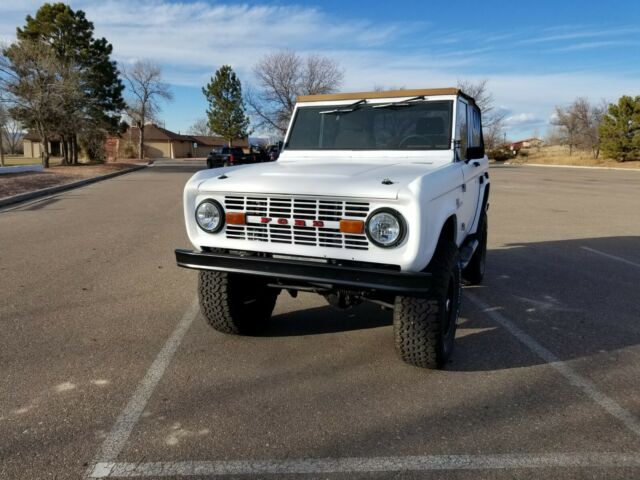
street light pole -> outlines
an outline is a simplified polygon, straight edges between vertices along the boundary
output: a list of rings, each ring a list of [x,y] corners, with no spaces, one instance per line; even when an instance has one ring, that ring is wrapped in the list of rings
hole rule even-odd
[[[3,142],[3,133],[4,125],[0,123],[0,167],[4,167],[5,165],[4,149]]]

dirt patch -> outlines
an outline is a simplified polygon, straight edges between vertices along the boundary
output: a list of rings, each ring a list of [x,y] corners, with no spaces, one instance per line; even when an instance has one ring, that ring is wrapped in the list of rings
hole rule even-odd
[[[42,172],[31,172],[4,174],[0,175],[0,199],[45,188],[62,185],[85,179],[99,176],[114,172],[128,169],[136,165],[134,164],[122,163],[112,163],[108,164],[99,164],[67,166],[54,166]]]

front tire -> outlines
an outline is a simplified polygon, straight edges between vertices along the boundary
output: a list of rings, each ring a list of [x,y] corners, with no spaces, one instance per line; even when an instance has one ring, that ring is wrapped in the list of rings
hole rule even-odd
[[[396,348],[402,360],[414,366],[433,369],[440,369],[445,365],[451,356],[454,348],[455,336],[460,307],[461,291],[461,274],[458,249],[453,241],[441,241],[427,270],[432,274],[433,288],[426,298],[396,296],[394,315],[394,332]]]
[[[273,311],[279,290],[267,287],[265,282],[258,278],[231,273],[210,271],[200,271],[198,288],[201,310],[208,324],[217,331],[228,334],[257,334],[265,329]]]

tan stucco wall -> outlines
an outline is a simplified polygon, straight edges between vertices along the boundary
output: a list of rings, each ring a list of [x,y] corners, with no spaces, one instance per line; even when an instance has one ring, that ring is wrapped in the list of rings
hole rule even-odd
[[[170,143],[167,141],[145,141],[145,155],[150,158],[171,158],[170,151]]]
[[[194,155],[196,157],[207,157],[212,149],[214,148],[210,146],[207,146],[199,145],[197,149],[195,150]]]
[[[33,141],[24,139],[23,142],[23,156],[26,158],[37,158],[41,156],[41,146],[39,141]]]
[[[192,146],[191,142],[183,141],[185,142],[177,141],[173,141],[173,158],[184,158],[188,157],[192,155]]]

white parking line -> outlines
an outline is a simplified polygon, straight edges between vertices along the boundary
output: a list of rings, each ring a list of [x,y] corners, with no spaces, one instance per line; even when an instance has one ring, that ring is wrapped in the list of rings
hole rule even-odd
[[[115,462],[118,457],[159,381],[198,312],[198,303],[196,298],[184,315],[159,353],[103,444],[100,453],[86,474],[87,478],[194,476],[310,474],[328,474],[452,470],[523,469],[558,468],[640,468],[640,453],[605,453],[601,452],[496,454],[492,455],[442,455],[300,459],[277,459],[221,461]],[[640,422],[630,413],[597,389],[593,383],[579,375],[565,363],[523,331],[494,308],[490,308],[473,294],[466,291],[466,297],[473,303],[566,378],[610,414],[620,420],[628,429],[640,437]]]
[[[508,331],[522,343],[568,380],[571,384],[579,388],[590,398],[611,415],[619,420],[631,431],[640,437],[640,420],[614,400],[600,391],[593,382],[581,376],[549,350],[544,347],[494,308],[490,308],[475,295],[469,292],[465,292],[465,296],[475,305]]]
[[[443,455],[339,458],[266,460],[228,461],[191,461],[169,462],[127,463],[105,463],[97,465],[95,478],[122,477],[205,476],[242,475],[329,474],[420,471],[451,470],[524,469],[547,468],[640,468],[640,456],[636,454],[626,454],[594,452],[590,453],[515,454],[479,455]]]
[[[622,263],[640,268],[640,264],[633,262],[623,258],[619,257],[585,246],[580,247],[585,250],[602,256]]]
[[[164,373],[186,333],[199,311],[197,296],[179,322],[141,381],[124,410],[117,419],[112,429],[103,443],[94,463],[95,467],[91,467],[87,473],[87,477],[94,477],[98,472],[98,465],[115,460],[122,450],[140,416],[145,408],[148,401]]]

